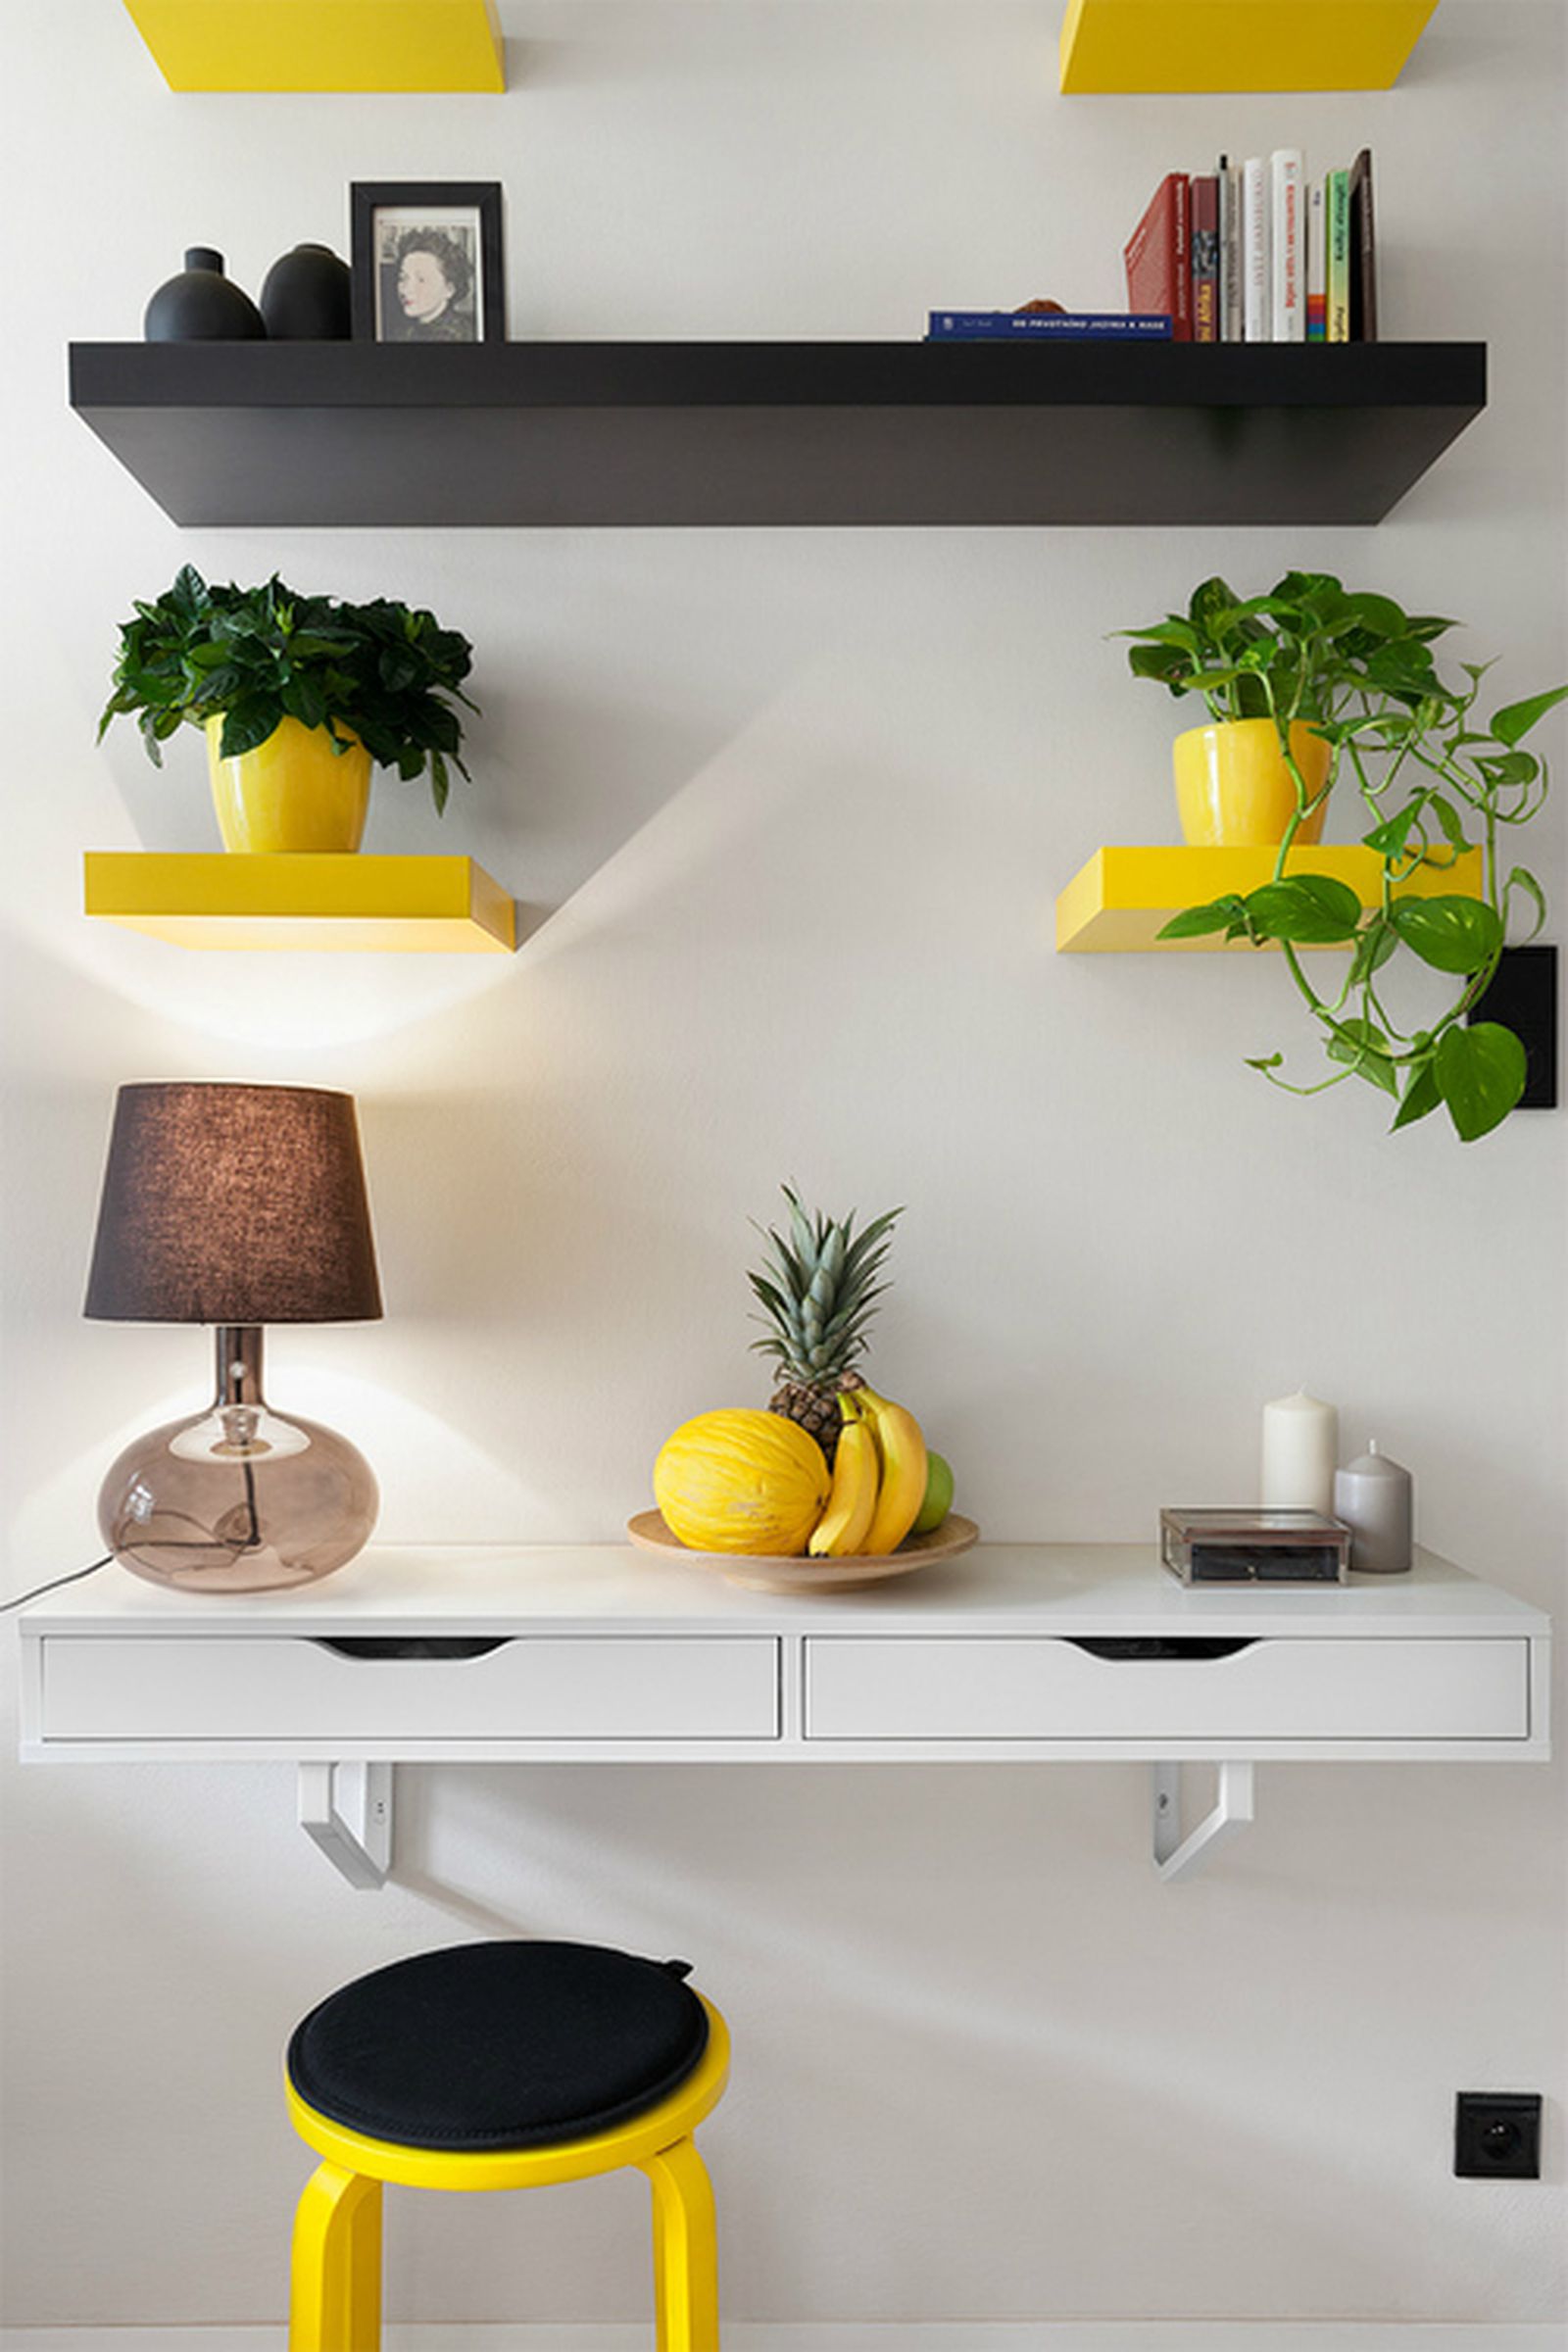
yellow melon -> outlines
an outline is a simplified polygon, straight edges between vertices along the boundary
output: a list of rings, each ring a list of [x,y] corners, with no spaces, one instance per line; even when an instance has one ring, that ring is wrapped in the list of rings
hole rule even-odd
[[[801,1555],[826,1504],[832,1478],[818,1443],[795,1421],[761,1409],[734,1408],[703,1413],[679,1427],[663,1445],[655,1465],[653,1488],[667,1527],[687,1547],[710,1552]]]

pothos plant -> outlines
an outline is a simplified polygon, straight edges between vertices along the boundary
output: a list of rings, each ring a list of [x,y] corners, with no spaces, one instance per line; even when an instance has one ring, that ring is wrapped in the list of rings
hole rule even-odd
[[[466,777],[461,754],[462,726],[454,703],[476,709],[463,689],[473,652],[466,637],[442,627],[431,612],[381,598],[363,605],[292,591],[275,575],[257,588],[209,584],[188,564],[156,601],[136,601],[132,617],[122,623],[112,695],[99,722],[99,739],[117,714],[135,714],[149,759],[162,765],[161,745],[184,723],[200,726],[221,715],[220,758],[239,757],[266,742],[285,716],[330,731],[335,748],[348,749],[348,729],[380,764],[412,782],[427,770],[436,810],[444,811],[449,790],[448,761]]]
[[[1286,1091],[1308,1096],[1357,1077],[1396,1101],[1393,1129],[1406,1128],[1444,1104],[1461,1140],[1474,1141],[1499,1124],[1525,1089],[1526,1051],[1503,1023],[1467,1019],[1487,992],[1521,909],[1532,937],[1545,919],[1544,894],[1533,873],[1509,859],[1505,837],[1540,811],[1549,785],[1544,761],[1520,746],[1543,717],[1568,697],[1568,684],[1510,703],[1481,721],[1476,712],[1488,664],[1459,663],[1463,685],[1444,680],[1431,648],[1456,622],[1407,613],[1388,596],[1348,592],[1332,574],[1290,571],[1268,594],[1242,599],[1218,576],[1199,585],[1186,612],[1129,632],[1133,674],[1202,699],[1214,720],[1266,716],[1274,722],[1298,802],[1266,884],[1178,912],[1158,936],[1178,940],[1211,934],[1277,946],[1334,1070],[1311,1084],[1284,1078],[1278,1051],[1249,1063]],[[1359,838],[1382,860],[1378,897],[1369,907],[1340,879],[1286,870],[1298,828],[1347,769],[1362,799],[1369,827]],[[1435,1016],[1403,1028],[1391,1005],[1400,952],[1454,983],[1449,1001]],[[1400,896],[1400,886],[1418,866],[1450,867],[1471,847],[1482,850],[1483,895]],[[1353,948],[1338,992],[1323,995],[1304,971],[1298,949],[1344,943]],[[1298,719],[1330,744],[1327,782],[1312,796],[1289,741]]]

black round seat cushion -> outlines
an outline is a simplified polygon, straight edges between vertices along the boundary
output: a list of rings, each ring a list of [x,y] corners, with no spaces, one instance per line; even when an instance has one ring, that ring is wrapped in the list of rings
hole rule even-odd
[[[329,1995],[300,2023],[288,2043],[287,2072],[295,2090],[310,2107],[356,2132],[408,2146],[469,2152],[541,2146],[593,2133],[658,2104],[696,2068],[710,2037],[707,2011],[687,1984],[685,1962],[660,1963],[595,1945],[532,1940],[478,1942],[420,1954],[372,1972]]]

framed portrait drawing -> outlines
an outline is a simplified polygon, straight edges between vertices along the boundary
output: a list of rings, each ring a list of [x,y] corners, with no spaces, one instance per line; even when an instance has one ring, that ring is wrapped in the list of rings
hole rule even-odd
[[[381,342],[475,343],[505,340],[501,183],[351,183],[353,320],[354,338]]]

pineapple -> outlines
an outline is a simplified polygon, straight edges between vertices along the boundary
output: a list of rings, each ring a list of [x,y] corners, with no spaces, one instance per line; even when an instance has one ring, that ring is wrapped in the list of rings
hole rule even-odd
[[[900,1209],[885,1212],[856,1235],[854,1213],[841,1221],[807,1213],[794,1190],[782,1187],[790,1211],[788,1237],[765,1228],[768,1248],[761,1270],[749,1271],[749,1282],[763,1310],[766,1336],[752,1343],[755,1349],[773,1358],[780,1378],[768,1409],[798,1423],[814,1438],[832,1466],[842,1424],[837,1398],[840,1390],[857,1385],[856,1361],[865,1348],[864,1329],[886,1285],[876,1280],[890,1246],[887,1237]]]

